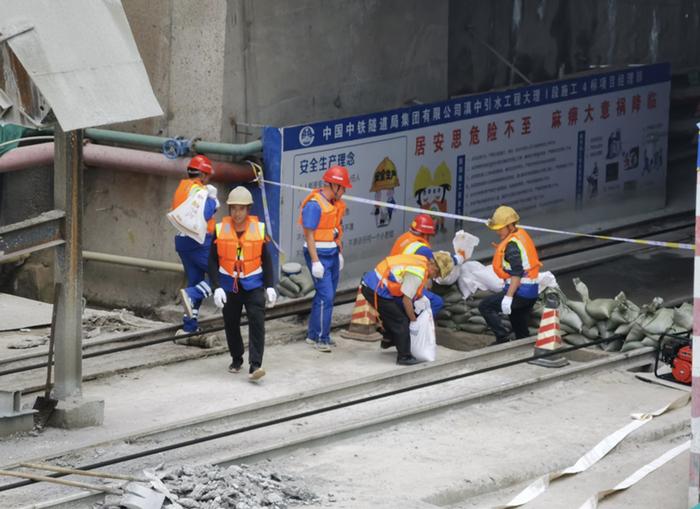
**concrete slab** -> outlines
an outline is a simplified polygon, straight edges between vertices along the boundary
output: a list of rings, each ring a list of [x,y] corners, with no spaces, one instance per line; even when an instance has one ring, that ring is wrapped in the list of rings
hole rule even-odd
[[[3,319],[0,323],[0,331],[17,330],[23,328],[27,328],[50,325],[53,305],[42,302],[15,296],[10,294],[0,293],[0,311]]]
[[[94,426],[101,426],[104,421],[104,412],[105,404],[104,400],[79,398],[71,398],[71,399],[59,401],[56,407],[51,415],[47,424],[49,426],[58,428],[73,429]]]

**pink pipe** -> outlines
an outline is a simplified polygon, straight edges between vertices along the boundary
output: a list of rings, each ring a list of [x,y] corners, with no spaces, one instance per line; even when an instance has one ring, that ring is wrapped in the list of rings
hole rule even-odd
[[[186,168],[191,158],[168,159],[161,154],[157,153],[88,143],[84,146],[83,157],[86,166],[122,171],[128,171],[183,179],[186,175]],[[54,157],[54,143],[44,143],[13,149],[0,158],[0,173],[21,170],[27,168],[41,166],[52,166]],[[213,181],[228,183],[238,183],[251,181],[255,177],[249,165],[217,161],[213,161],[214,171]]]

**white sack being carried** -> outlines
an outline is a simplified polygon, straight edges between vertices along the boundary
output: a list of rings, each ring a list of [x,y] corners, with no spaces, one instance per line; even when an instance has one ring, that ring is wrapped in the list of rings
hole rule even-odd
[[[539,288],[539,293],[542,293],[545,289],[550,288],[559,288],[555,277],[552,272],[548,271],[538,273],[537,281]]]
[[[175,228],[183,234],[195,240],[200,244],[204,243],[207,231],[207,222],[204,216],[204,210],[208,192],[203,189],[191,195],[180,205],[175,209],[166,215],[168,219]]]
[[[453,246],[455,253],[463,254],[465,260],[469,259],[471,256],[475,247],[479,244],[480,240],[479,238],[460,229],[455,235],[453,242]]]
[[[460,291],[465,299],[468,298],[478,290],[487,290],[493,292],[500,292],[503,288],[504,282],[494,273],[492,265],[485,266],[479,262],[475,261],[467,261],[460,266],[460,275],[457,283]]]
[[[451,272],[446,276],[444,278],[440,277],[435,278],[435,283],[446,286],[450,286],[457,282],[459,278],[460,274],[460,265],[455,264]]]
[[[435,329],[432,312],[429,308],[419,314],[416,321],[410,323],[411,354],[419,360],[431,362],[436,359],[436,342]]]

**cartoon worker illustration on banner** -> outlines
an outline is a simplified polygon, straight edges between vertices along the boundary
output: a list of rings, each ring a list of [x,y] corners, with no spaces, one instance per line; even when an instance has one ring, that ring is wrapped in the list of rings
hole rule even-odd
[[[448,212],[447,193],[451,190],[452,184],[452,178],[451,171],[447,165],[443,160],[438,166],[433,174],[426,166],[421,166],[418,171],[414,183],[413,192],[418,204],[422,209],[443,212]],[[447,230],[444,218],[440,217],[434,218],[438,232],[444,232]]]
[[[374,193],[374,200],[392,204],[396,203],[394,196],[394,189],[400,185],[396,166],[392,160],[386,156],[375,169],[371,186],[370,191]],[[377,227],[385,227],[390,224],[394,208],[375,206],[373,210],[375,217]]]

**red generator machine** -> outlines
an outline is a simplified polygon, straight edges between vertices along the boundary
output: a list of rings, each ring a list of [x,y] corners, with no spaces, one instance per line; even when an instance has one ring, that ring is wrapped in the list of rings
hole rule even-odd
[[[656,354],[654,372],[657,377],[662,379],[687,385],[691,385],[692,377],[692,340],[690,337],[690,331],[681,335],[675,334],[665,334],[661,336]],[[659,363],[661,362],[670,368],[670,373],[659,374]]]

